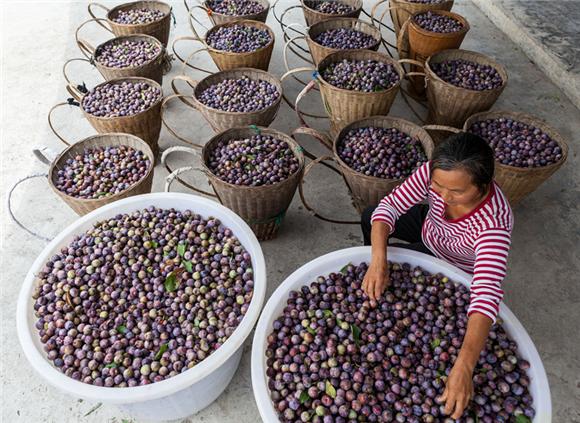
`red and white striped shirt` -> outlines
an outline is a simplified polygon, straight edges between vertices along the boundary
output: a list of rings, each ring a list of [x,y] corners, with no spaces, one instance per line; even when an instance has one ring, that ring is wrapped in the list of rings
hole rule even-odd
[[[426,163],[418,169],[398,187],[382,199],[372,216],[371,222],[380,221],[387,223],[394,230],[396,220],[414,205],[428,197],[429,211],[422,227],[422,239],[425,245],[438,257],[473,275],[470,292],[470,303],[467,314],[481,313],[490,318],[495,323],[503,293],[501,285],[506,273],[507,261],[513,225],[513,214],[506,198],[497,185],[493,183],[489,194],[481,204],[465,216],[455,219],[445,218],[445,201],[431,188],[430,175],[430,163]]]

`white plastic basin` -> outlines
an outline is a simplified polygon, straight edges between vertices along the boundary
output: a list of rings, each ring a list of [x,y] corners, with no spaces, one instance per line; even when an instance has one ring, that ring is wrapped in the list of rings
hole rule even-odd
[[[251,367],[253,390],[260,414],[264,422],[272,423],[279,421],[269,394],[266,372],[266,358],[267,336],[272,330],[273,321],[283,312],[289,292],[313,281],[320,275],[336,272],[349,262],[356,264],[371,261],[371,247],[354,247],[333,252],[320,257],[302,266],[288,277],[278,288],[269,299],[263,311],[255,331],[253,342]],[[506,331],[518,344],[520,355],[531,363],[528,373],[531,382],[529,389],[534,401],[533,406],[537,412],[533,423],[551,423],[552,410],[550,392],[546,374],[538,353],[532,341],[522,325],[508,308],[502,303],[500,310],[500,316],[504,321],[503,325]],[[432,273],[442,273],[454,281],[469,286],[471,278],[468,274],[443,261],[424,254],[401,248],[389,247],[388,259],[395,262],[408,263],[414,266],[419,266]]]
[[[108,404],[115,404],[134,417],[150,420],[166,420],[183,418],[199,411],[211,404],[226,388],[237,369],[243,350],[243,343],[250,333],[260,313],[264,301],[266,289],[266,273],[264,257],[259,243],[248,225],[232,211],[214,201],[198,196],[179,193],[154,193],[123,199],[100,208],[80,218],[65,229],[46,246],[30,268],[20,292],[17,307],[17,328],[19,339],[25,354],[34,369],[52,385],[60,390],[76,397]],[[255,278],[254,292],[248,311],[235,331],[219,349],[190,370],[163,381],[144,386],[120,388],[98,387],[80,382],[66,376],[58,370],[47,360],[36,329],[32,295],[36,275],[51,256],[68,243],[77,235],[92,227],[93,223],[119,214],[146,208],[150,206],[183,210],[188,209],[204,217],[215,216],[226,226],[230,228],[251,255]]]

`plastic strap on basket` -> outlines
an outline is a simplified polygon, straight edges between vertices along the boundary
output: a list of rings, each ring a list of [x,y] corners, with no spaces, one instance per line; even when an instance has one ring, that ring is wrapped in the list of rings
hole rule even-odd
[[[316,69],[312,67],[300,67],[285,73],[280,79],[280,82],[283,83],[286,78],[300,72],[316,72]],[[303,112],[302,115],[314,118],[325,119],[329,117],[326,115],[316,115]],[[282,96],[285,102],[294,110],[296,110],[295,106],[286,96],[283,91]]]
[[[299,183],[299,192],[300,198],[305,208],[312,214],[316,217],[320,219],[331,223],[342,224],[360,224],[360,220],[354,221],[342,221],[325,217],[319,213],[312,207],[308,204],[304,195],[304,191],[303,187],[304,181],[307,175],[314,166],[319,163],[325,161],[330,160],[335,161],[331,156],[324,156],[314,160],[307,165],[305,169],[304,173]]]
[[[176,133],[168,124],[165,119],[166,108],[168,102],[176,98],[193,98],[192,96],[188,96],[181,94],[173,94],[164,98],[161,105],[160,115],[162,123],[169,132],[178,139],[196,148],[202,148],[202,145],[196,143],[191,141]]]
[[[285,210],[280,213],[272,217],[263,219],[247,219],[247,222],[252,225],[268,224],[269,223],[273,221],[276,227],[280,226],[285,216],[287,210]]]
[[[199,149],[194,149],[189,147],[179,146],[173,146],[164,151],[161,158],[161,164],[165,167],[169,174],[174,173],[174,170],[170,168],[169,164],[167,162],[169,155],[176,153],[181,153],[190,154],[194,156],[199,156]],[[184,186],[198,192],[198,190],[196,187],[187,183],[176,175],[174,179],[175,179]]]
[[[174,171],[166,177],[164,191],[166,192],[170,192],[170,187],[174,180],[177,179],[183,184],[195,191],[204,195],[209,196],[213,198],[218,198],[218,196],[214,193],[207,192],[193,186],[189,184],[185,183],[180,179],[178,177],[180,174],[192,171],[200,172],[205,175],[205,172],[201,169],[191,166],[187,166],[185,167],[179,168]]]
[[[23,230],[35,237],[44,241],[50,242],[52,239],[42,235],[35,232],[28,228],[21,222],[16,218],[12,209],[11,199],[14,191],[20,184],[28,180],[35,178],[41,178],[39,177],[47,178],[49,174],[43,173],[40,173],[27,176],[18,180],[10,189],[7,196],[7,209],[10,217],[13,222]]]
[[[255,131],[256,135],[260,135],[261,134],[261,130],[257,125],[253,124],[249,125],[249,128]]]
[[[93,11],[92,12],[92,7],[98,7],[102,9],[106,12],[105,16],[107,16],[110,9],[98,3],[94,2],[95,3],[89,3],[88,8],[88,12],[90,15],[97,23],[108,31],[112,33],[113,33],[113,29],[109,28],[99,21],[99,20],[103,20],[102,18],[97,18]],[[108,21],[108,19],[104,19],[107,21]]]

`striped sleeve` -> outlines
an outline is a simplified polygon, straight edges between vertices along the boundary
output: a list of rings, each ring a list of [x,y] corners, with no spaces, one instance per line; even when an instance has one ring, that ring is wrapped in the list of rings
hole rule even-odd
[[[499,310],[499,305],[503,297],[503,291],[501,287],[502,282],[506,274],[508,254],[510,246],[511,238],[510,231],[503,228],[485,229],[475,240],[475,259],[473,275],[470,291],[470,304],[468,310],[468,316],[474,313],[480,313],[488,317],[495,323]]]
[[[420,167],[412,174],[400,185],[394,189],[391,193],[382,199],[372,215],[371,219],[371,223],[378,221],[386,223],[390,226],[392,232],[394,231],[395,223],[400,216],[404,214],[414,205],[427,198],[430,181],[430,163],[428,162]]]

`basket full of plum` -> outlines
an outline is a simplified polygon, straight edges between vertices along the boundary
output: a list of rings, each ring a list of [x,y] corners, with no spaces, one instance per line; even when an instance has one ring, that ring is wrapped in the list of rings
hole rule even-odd
[[[497,100],[505,88],[508,81],[508,76],[506,68],[491,58],[480,53],[464,50],[445,50],[429,57],[425,64],[426,83],[430,114],[427,121],[437,124],[461,127],[467,118],[473,114],[489,110]]]
[[[568,157],[568,143],[559,132],[539,118],[519,112],[499,111],[477,113],[465,121],[463,130],[478,135],[488,142],[495,154],[495,179],[513,206],[535,190],[562,166]]]
[[[94,135],[72,144],[61,153],[50,166],[48,180],[51,187],[59,197],[77,213],[83,215],[97,208],[123,198],[150,192],[153,178],[154,157],[152,149],[142,140],[130,134],[114,133]]]
[[[255,126],[230,129],[216,135],[203,146],[201,157],[203,170],[215,194],[202,191],[198,188],[185,182],[176,176],[192,168],[178,169],[174,171],[168,167],[170,173],[166,190],[175,178],[182,183],[197,192],[216,197],[224,205],[232,210],[245,220],[252,229],[259,240],[268,240],[275,237],[296,191],[298,184],[302,177],[304,166],[304,156],[298,143],[287,135],[277,130]],[[162,161],[167,165],[167,157],[173,151],[185,151],[181,147],[165,151]],[[194,149],[187,149],[194,155],[198,154]]]
[[[326,135],[310,129],[306,133],[312,135],[333,153],[333,157],[349,189],[355,207],[359,213],[369,206],[375,205],[394,188],[431,157],[434,147],[433,141],[427,132],[419,126],[404,119],[382,116],[375,116],[356,121],[344,127],[332,142]],[[295,133],[303,132],[298,129]],[[304,188],[300,186],[301,193]]]
[[[315,65],[318,65],[326,56],[339,50],[378,50],[381,40],[381,34],[379,30],[373,26],[367,23],[354,18],[337,18],[316,23],[309,28],[306,40]]]
[[[358,18],[362,10],[363,4],[362,0],[301,0],[302,8],[306,22],[309,27],[319,22],[337,18],[342,18],[346,17],[351,18]]]
[[[141,34],[149,35],[157,39],[166,47],[168,42],[171,24],[171,17],[172,9],[170,5],[160,1],[146,0],[144,1],[136,1],[119,5],[110,9],[97,3],[89,3],[88,8],[89,14],[95,19],[97,23],[118,36]],[[96,7],[104,9],[107,25],[103,24],[96,15],[94,9]]]

